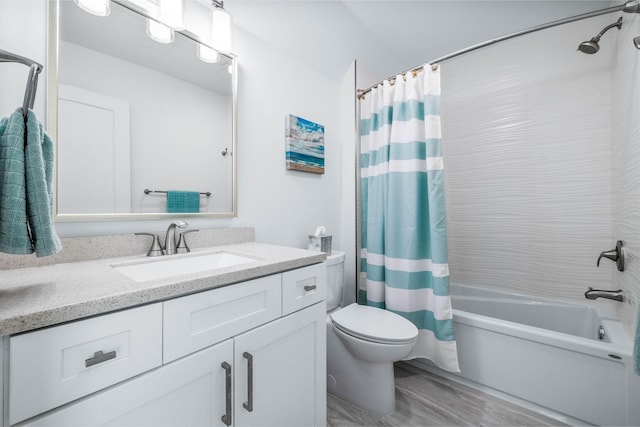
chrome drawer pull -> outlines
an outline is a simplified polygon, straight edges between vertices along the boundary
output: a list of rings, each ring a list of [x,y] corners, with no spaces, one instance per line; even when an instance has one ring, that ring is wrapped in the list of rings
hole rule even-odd
[[[306,285],[305,287],[304,285],[304,290],[307,292],[311,291],[316,289],[318,287],[315,285]]]
[[[221,363],[221,367],[225,369],[225,385],[226,407],[225,405],[226,413],[221,418],[222,422],[227,426],[231,426],[232,422],[232,368],[230,364],[226,362]]]
[[[103,351],[98,351],[94,353],[94,356],[85,360],[85,367],[90,367],[104,362],[116,358],[116,351],[111,351],[107,353],[103,353]]]
[[[248,367],[248,372],[247,376],[248,380],[248,402],[243,402],[243,406],[247,411],[252,412],[253,408],[253,357],[249,352],[244,352],[243,357],[247,359]]]

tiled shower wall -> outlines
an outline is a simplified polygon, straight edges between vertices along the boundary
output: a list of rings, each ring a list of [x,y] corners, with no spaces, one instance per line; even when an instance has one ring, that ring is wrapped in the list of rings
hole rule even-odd
[[[442,66],[442,113],[448,225],[449,260],[452,283],[504,288],[541,296],[584,301],[586,287],[613,289],[620,284],[628,292],[639,293],[636,254],[640,254],[638,210],[640,206],[638,115],[638,52],[632,45],[632,34],[638,35],[637,18],[629,14],[617,13],[588,19],[512,39],[449,61]],[[629,271],[619,274],[610,260],[604,260],[596,268],[596,259],[601,251],[612,249],[617,239],[628,241]],[[592,56],[577,51],[578,43],[590,38],[623,15],[623,31],[611,30],[602,38],[600,51]],[[622,311],[631,332],[631,305]],[[616,308],[616,303],[596,301]],[[612,98],[612,92],[625,95]]]
[[[640,50],[636,49],[632,42],[633,38],[640,35],[640,16],[624,14],[623,26],[618,35],[616,52],[613,63],[612,88],[612,143],[612,190],[613,240],[623,240],[625,244],[626,262],[625,272],[613,271],[612,278],[614,287],[623,289],[627,300],[620,308],[620,315],[629,333],[634,332],[638,302],[640,298],[640,83]]]

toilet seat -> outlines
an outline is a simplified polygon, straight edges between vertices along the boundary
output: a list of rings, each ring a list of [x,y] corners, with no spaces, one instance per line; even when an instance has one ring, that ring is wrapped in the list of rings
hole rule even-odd
[[[416,326],[408,320],[395,313],[373,307],[361,305],[354,303],[329,315],[333,325],[338,329],[347,334],[366,341],[385,344],[404,344],[409,343],[415,340],[418,334],[418,330]]]

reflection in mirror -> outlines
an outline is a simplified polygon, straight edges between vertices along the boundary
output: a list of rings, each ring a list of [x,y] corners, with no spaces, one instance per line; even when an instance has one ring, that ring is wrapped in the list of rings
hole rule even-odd
[[[218,63],[205,63],[197,58],[198,44],[193,33],[176,33],[174,43],[160,44],[146,36],[146,17],[112,1],[110,16],[98,18],[83,11],[70,1],[59,1],[57,168],[57,218],[74,220],[91,219],[107,216],[111,219],[126,218],[159,218],[174,212],[196,212],[200,215],[219,216],[235,216],[235,166],[235,58],[220,54]]]

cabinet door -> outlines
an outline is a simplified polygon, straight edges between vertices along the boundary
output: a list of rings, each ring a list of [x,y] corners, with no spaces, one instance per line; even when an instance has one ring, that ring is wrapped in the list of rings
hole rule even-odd
[[[235,372],[235,425],[309,426],[326,424],[326,328],[325,324],[326,304],[322,302],[250,331],[235,338],[234,368]]]
[[[172,426],[224,426],[222,416],[226,414],[227,400],[227,382],[226,371],[221,363],[226,362],[231,365],[233,358],[233,340],[228,340],[101,392],[32,420],[26,422],[25,426],[147,426],[151,427]]]

